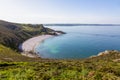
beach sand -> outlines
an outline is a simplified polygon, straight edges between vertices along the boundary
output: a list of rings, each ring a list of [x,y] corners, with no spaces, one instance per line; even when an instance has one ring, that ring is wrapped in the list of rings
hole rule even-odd
[[[20,53],[25,56],[31,57],[35,58],[33,57],[38,57],[38,56],[35,52],[35,47],[40,44],[40,43],[46,39],[51,38],[49,37],[53,37],[53,35],[40,35],[42,36],[37,36],[29,39],[22,43],[21,48],[21,50],[24,52]]]

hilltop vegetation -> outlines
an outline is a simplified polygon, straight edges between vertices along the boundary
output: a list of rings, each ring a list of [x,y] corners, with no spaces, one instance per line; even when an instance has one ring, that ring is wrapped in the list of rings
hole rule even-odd
[[[112,50],[109,54],[100,56],[98,57],[84,59],[70,60],[66,60],[48,59],[43,59],[37,58],[39,59],[29,58],[25,57],[18,54],[16,54],[16,52],[8,48],[1,46],[0,48],[2,52],[0,52],[0,80],[120,80],[120,60],[119,62],[120,56],[120,52],[114,52]]]
[[[90,58],[84,59],[71,59],[67,60],[49,59],[35,58],[31,58],[20,55],[16,48],[17,48],[18,44],[27,39],[34,36],[42,34],[51,34],[54,30],[47,28],[43,27],[43,25],[37,25],[25,24],[21,24],[11,23],[3,21],[0,21],[0,80],[120,80],[120,52],[116,51],[110,51],[106,54],[98,56],[94,56]],[[14,48],[15,50],[12,49]]]
[[[54,31],[54,30],[47,28],[43,27],[43,25],[42,24],[38,25],[26,24],[20,24],[3,21],[0,21],[0,44],[2,44],[11,48],[16,49],[18,48],[18,45],[27,39],[37,35],[45,34],[49,34]]]

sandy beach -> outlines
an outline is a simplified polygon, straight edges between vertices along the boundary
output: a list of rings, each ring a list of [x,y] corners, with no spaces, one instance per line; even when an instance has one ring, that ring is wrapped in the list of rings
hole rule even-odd
[[[34,54],[29,52],[34,52],[35,53],[34,50],[36,46],[40,44],[40,43],[46,39],[51,38],[49,37],[54,37],[51,35],[40,35],[42,36],[37,36],[29,39],[22,43],[21,47],[21,51],[22,49],[23,53],[21,53],[22,55],[30,57],[37,57],[36,54]]]

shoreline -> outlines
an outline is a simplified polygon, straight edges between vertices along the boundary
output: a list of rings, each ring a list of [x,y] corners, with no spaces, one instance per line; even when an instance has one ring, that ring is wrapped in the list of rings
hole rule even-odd
[[[38,45],[41,43],[43,43],[41,42],[49,38],[54,37],[53,35],[39,35],[41,36],[37,36],[29,39],[23,42],[19,47],[20,50],[22,50],[22,53],[21,54],[25,56],[33,58],[37,58],[40,57],[35,51],[35,49],[37,46]]]
[[[19,47],[19,48],[22,52],[21,51],[21,55],[33,58],[41,58],[39,54],[38,56],[38,53],[35,52],[35,48],[39,45],[45,40],[55,36],[56,35],[38,35],[40,36],[36,36],[29,39],[23,42]],[[87,58],[96,58],[97,57],[106,55],[111,53],[112,52],[118,52],[118,50],[105,50],[104,52],[100,52],[96,55],[93,55]]]

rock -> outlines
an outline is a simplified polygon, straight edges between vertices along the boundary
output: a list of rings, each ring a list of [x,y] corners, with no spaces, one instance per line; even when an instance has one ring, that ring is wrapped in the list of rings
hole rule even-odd
[[[95,75],[95,71],[91,71],[88,73],[88,77],[91,77]]]
[[[98,56],[94,55],[92,56],[89,57],[91,58],[96,58]]]
[[[61,31],[55,31],[56,33],[61,34],[67,34],[65,32]]]
[[[120,59],[114,59],[113,62],[120,62]]]
[[[50,35],[59,36],[57,35],[67,34],[65,32],[61,31],[54,31],[47,33]]]
[[[101,56],[109,54],[112,52],[120,52],[116,50],[107,50],[103,52],[101,52],[96,56]]]
[[[100,56],[104,55],[109,54],[109,51],[107,50],[103,52],[101,52],[97,55]]]
[[[26,56],[32,58],[40,58],[40,57],[37,53],[31,52],[24,52],[20,53],[24,56]]]
[[[4,58],[5,60],[10,61],[15,61],[11,58]]]

